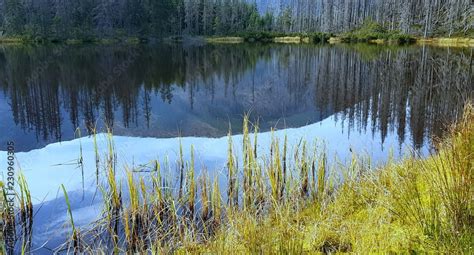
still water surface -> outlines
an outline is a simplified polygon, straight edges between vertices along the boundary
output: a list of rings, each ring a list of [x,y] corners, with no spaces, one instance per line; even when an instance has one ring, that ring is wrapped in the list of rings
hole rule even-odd
[[[332,116],[336,127],[345,139],[355,133],[373,133],[373,142],[383,147],[387,134],[392,133],[397,137],[399,145],[407,145],[419,149],[430,145],[430,137],[441,134],[445,127],[460,115],[463,100],[473,94],[472,49],[446,49],[423,47],[390,47],[363,45],[197,45],[191,46],[160,44],[149,46],[6,46],[0,48],[0,144],[5,144],[7,140],[15,140],[18,151],[30,151],[55,142],[71,140],[80,134],[75,129],[80,127],[82,136],[91,134],[95,126],[99,133],[109,126],[116,135],[139,137],[173,137],[182,136],[219,137],[227,135],[230,123],[235,134],[240,131],[243,113],[250,113],[254,121],[258,120],[261,131],[303,126],[319,122]]]
[[[161,44],[145,46],[0,46],[0,145],[12,140],[16,142],[17,158],[29,183],[35,210],[33,246],[39,254],[47,254],[62,243],[68,234],[66,205],[59,189],[61,183],[67,187],[72,204],[74,219],[78,226],[86,226],[99,216],[102,204],[97,194],[94,146],[89,134],[105,131],[107,126],[118,136],[114,139],[119,166],[132,166],[169,156],[169,162],[176,162],[180,141],[174,137],[183,136],[183,146],[188,153],[192,144],[196,147],[198,161],[225,182],[224,171],[229,123],[234,134],[240,133],[243,113],[249,113],[253,122],[260,125],[260,149],[265,153],[273,135],[265,131],[276,128],[275,136],[282,140],[286,134],[294,145],[301,138],[309,140],[317,138],[328,140],[328,153],[348,154],[352,151],[366,150],[374,160],[383,160],[391,149],[399,150],[398,155],[402,155],[402,148],[426,153],[432,145],[432,137],[442,135],[447,126],[461,116],[464,101],[473,95],[472,49],[455,49],[423,47],[392,47],[369,45],[192,45]],[[77,162],[80,147],[84,160],[84,172],[69,162]],[[99,137],[100,148],[107,151],[106,137]],[[5,165],[6,153],[0,147],[0,165]],[[235,141],[242,141],[242,136],[234,136]],[[69,142],[80,135],[85,138]]]

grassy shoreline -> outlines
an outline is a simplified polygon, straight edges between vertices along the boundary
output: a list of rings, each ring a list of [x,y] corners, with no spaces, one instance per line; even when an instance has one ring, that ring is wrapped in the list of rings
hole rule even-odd
[[[62,186],[72,231],[69,240],[62,248],[70,251],[92,253],[107,253],[113,250],[118,253],[210,253],[214,254],[241,253],[287,253],[291,254],[348,252],[361,253],[472,253],[474,246],[474,189],[474,109],[467,104],[462,119],[445,139],[438,142],[438,153],[426,158],[411,156],[400,162],[392,162],[373,170],[370,160],[354,154],[351,163],[329,165],[323,145],[304,141],[291,151],[287,145],[287,137],[282,140],[272,137],[269,155],[257,155],[258,129],[244,117],[242,141],[242,157],[237,156],[230,131],[228,145],[226,170],[227,182],[223,188],[216,178],[211,179],[204,169],[198,177],[192,146],[189,161],[184,161],[184,152],[180,147],[176,171],[180,179],[168,179],[169,173],[156,161],[146,176],[137,174],[136,169],[117,168],[112,135],[107,136],[108,155],[96,156],[97,172],[106,179],[98,186],[104,199],[102,219],[85,228],[75,227],[66,187]],[[27,232],[33,217],[30,194],[27,181],[21,178],[21,190],[18,227]],[[115,174],[121,170],[126,172],[126,179],[120,179]],[[100,236],[100,242],[93,242]]]
[[[348,44],[355,43],[363,43],[385,45],[403,45],[407,44],[430,45],[444,47],[474,47],[474,38],[468,37],[434,37],[428,38],[418,37],[396,33],[387,33],[389,32],[377,33],[370,32],[364,33],[353,33],[335,35],[322,33],[308,34],[291,34],[269,33],[251,33],[239,36],[205,37],[205,41],[209,43],[245,43],[243,42],[253,43],[257,42],[264,43],[302,44],[323,43],[335,44],[340,43],[344,43]]]
[[[252,43],[256,42],[263,43],[287,43],[291,44],[308,43],[354,43],[389,44],[428,44],[438,46],[474,47],[474,38],[472,38],[472,32],[468,33],[454,33],[461,36],[448,37],[438,36],[430,38],[422,38],[411,34],[407,34],[397,30],[389,30],[381,24],[371,20],[367,20],[362,24],[353,30],[338,34],[322,32],[294,32],[290,33],[270,31],[255,31],[241,32],[230,35],[218,36],[171,36],[164,38],[142,38],[126,36],[121,37],[99,38],[89,37],[86,39],[57,39],[26,37],[9,38],[7,37],[0,37],[0,43],[35,43],[54,42],[58,43],[63,42],[68,44],[93,43],[103,44],[120,43],[144,43],[150,41],[181,42],[188,41],[198,41],[210,43],[228,43],[233,44],[247,42]]]
[[[430,45],[444,47],[474,47],[474,38],[454,38],[436,37],[434,38],[414,38],[414,40],[411,44],[426,45]],[[269,42],[276,43],[301,44],[305,43],[307,44],[311,43],[308,37],[292,36],[288,36],[284,37],[276,37]],[[241,43],[245,42],[245,38],[241,37],[211,37],[205,39],[209,43]],[[395,45],[400,43],[396,40],[378,39],[371,39],[369,40],[363,41],[370,44],[391,45]],[[330,37],[327,42],[331,44],[344,43],[360,43],[355,41],[353,42],[345,41],[343,37]]]
[[[431,45],[443,47],[474,47],[474,38],[462,38],[464,37],[450,38],[441,37],[437,38],[418,38],[417,40],[417,44],[426,45]]]
[[[115,38],[104,38],[82,39],[72,39],[56,40],[58,39],[48,40],[43,39],[39,40],[30,40],[19,37],[0,37],[0,45],[5,44],[32,44],[36,45],[45,44],[66,44],[70,45],[87,44],[117,44],[121,43],[132,44],[138,44],[143,43],[149,41],[147,40],[135,37]]]
[[[467,106],[463,120],[459,122],[448,138],[440,142],[438,154],[425,159],[410,158],[398,163],[392,162],[375,172],[368,171],[364,163],[359,162],[355,159],[351,165],[346,167],[344,173],[345,181],[332,189],[329,185],[322,189],[313,201],[301,204],[289,203],[276,206],[264,217],[247,212],[231,212],[228,221],[207,244],[196,244],[183,250],[216,253],[234,252],[241,253],[328,253],[343,252],[366,253],[427,253],[468,254],[474,251],[474,167],[474,112],[471,106]]]
[[[348,44],[361,42],[370,44],[387,45],[412,44],[419,45],[428,45],[440,47],[474,47],[474,38],[466,37],[454,37],[450,38],[446,37],[435,37],[429,38],[415,37],[409,42],[401,42],[396,39],[374,39],[350,40],[342,36],[331,36],[321,41],[315,42],[313,38],[308,36],[303,36],[288,35],[284,36],[280,36],[267,38],[263,40],[249,39],[241,36],[203,37],[191,37],[188,39],[195,41],[200,41],[212,44],[229,44],[252,43],[262,42],[267,43],[292,44],[302,44],[321,43],[338,44],[343,43]],[[74,45],[87,44],[97,44],[101,45],[114,44],[140,44],[148,41],[136,38],[115,39],[117,38],[108,39],[86,40],[70,39],[62,41],[43,41],[39,42],[33,41],[26,41],[20,38],[0,38],[0,45],[42,44],[49,43]],[[161,41],[168,42],[182,42],[186,39],[180,39],[166,38]]]

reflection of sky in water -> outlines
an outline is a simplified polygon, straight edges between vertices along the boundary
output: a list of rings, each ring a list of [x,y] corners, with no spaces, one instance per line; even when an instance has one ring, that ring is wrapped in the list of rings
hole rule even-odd
[[[27,151],[43,147],[53,142],[73,140],[76,127],[81,127],[83,136],[89,133],[85,126],[98,125],[99,131],[104,131],[105,123],[112,124],[116,135],[139,137],[175,137],[179,136],[220,137],[226,134],[230,122],[235,133],[241,129],[242,113],[249,112],[258,119],[261,129],[266,132],[272,128],[299,127],[318,122],[337,112],[344,112],[338,117],[347,120],[346,125],[359,124],[351,132],[367,130],[374,133],[371,143],[382,143],[388,131],[396,130],[400,143],[405,142],[409,132],[415,147],[420,148],[429,143],[428,136],[441,134],[443,123],[450,123],[459,113],[462,99],[457,88],[469,95],[469,73],[459,70],[468,59],[462,50],[425,49],[423,54],[421,47],[389,48],[374,46],[357,47],[288,45],[250,46],[213,45],[186,47],[175,45],[142,46],[142,53],[135,63],[102,93],[96,95],[96,89],[106,74],[125,59],[130,49],[126,47],[100,46],[77,46],[66,51],[45,69],[38,84],[28,84],[25,78],[52,49],[47,47],[38,47],[28,52],[13,48],[2,49],[4,65],[0,65],[0,106],[1,126],[0,143],[10,140],[16,141],[18,151]],[[451,54],[449,62],[443,62],[447,54]],[[436,74],[431,77],[425,73]]]
[[[335,117],[331,116],[323,121],[298,128],[292,128],[274,131],[273,135],[275,139],[279,139],[281,146],[286,134],[288,138],[288,155],[292,155],[296,147],[302,139],[308,142],[308,150],[312,149],[315,143],[321,151],[324,147],[329,157],[330,162],[338,162],[343,163],[351,159],[351,151],[360,156],[370,157],[375,165],[379,165],[385,161],[391,152],[396,159],[404,155],[410,155],[412,147],[409,140],[405,141],[401,149],[397,136],[391,131],[387,136],[383,146],[377,141],[381,138],[379,133],[365,132],[354,132],[348,133],[341,128],[342,120],[335,121]],[[46,197],[49,201],[57,195],[49,189],[62,183],[70,184],[69,188],[73,190],[80,190],[82,186],[81,179],[73,176],[80,174],[80,169],[76,166],[82,144],[83,151],[85,176],[95,177],[95,155],[92,137],[88,137],[66,142],[51,144],[44,148],[26,152],[20,152],[16,154],[22,170],[28,178],[34,181],[29,184],[36,202],[43,201]],[[155,160],[159,160],[163,166],[167,160],[172,170],[177,159],[180,138],[139,138],[120,136],[114,136],[114,145],[119,167],[127,166],[133,168],[150,164]],[[227,157],[228,140],[226,136],[218,138],[185,137],[181,139],[186,158],[189,156],[190,148],[194,146],[196,153],[196,169],[204,168],[214,174],[223,171]],[[264,132],[258,134],[258,147],[260,156],[267,156],[271,142],[272,132]],[[101,158],[105,158],[107,150],[107,143],[105,135],[98,135],[99,147],[102,151]],[[233,135],[234,151],[240,158],[242,135]],[[423,147],[420,153],[425,156],[428,152],[428,147]],[[0,163],[4,163],[5,158],[0,159]]]
[[[57,61],[65,68],[53,71],[45,78],[47,82],[36,86],[27,87],[27,92],[0,79],[0,142],[15,141],[18,151],[30,151],[17,153],[18,161],[28,181],[35,205],[45,202],[35,221],[36,244],[41,244],[49,238],[63,237],[68,228],[57,229],[66,222],[66,205],[58,187],[63,183],[70,193],[76,225],[85,225],[100,213],[100,192],[97,194],[94,147],[91,136],[73,140],[75,127],[71,115],[75,115],[78,125],[84,128],[87,114],[92,115],[96,124],[113,121],[115,150],[118,157],[119,176],[124,166],[135,167],[158,160],[163,164],[168,159],[171,175],[176,178],[175,164],[179,148],[178,134],[181,134],[185,155],[188,160],[191,144],[195,148],[197,170],[207,169],[211,177],[219,178],[223,191],[226,183],[225,166],[228,142],[226,135],[229,122],[235,134],[240,132],[243,112],[249,112],[258,118],[262,130],[258,140],[260,158],[268,154],[271,135],[267,130],[276,125],[278,130],[273,134],[282,142],[286,133],[288,137],[290,155],[301,138],[311,143],[316,139],[325,142],[330,162],[347,162],[351,157],[351,150],[359,155],[370,157],[376,166],[386,161],[391,151],[396,159],[410,153],[415,146],[423,156],[429,154],[430,135],[438,134],[444,121],[449,121],[459,114],[459,95],[448,88],[463,88],[469,95],[473,88],[465,88],[467,76],[452,63],[441,65],[432,63],[446,57],[446,52],[430,51],[420,60],[421,48],[404,48],[397,51],[368,48],[373,56],[369,58],[357,50],[334,47],[279,46],[260,49],[235,49],[228,46],[206,46],[202,48],[185,49],[170,47],[184,56],[169,71],[166,47],[151,50],[150,56],[145,57],[123,77],[113,91],[95,99],[93,84],[102,76],[94,77],[94,70],[84,69],[68,60]],[[85,179],[83,192],[81,169],[73,165],[78,160],[80,143],[83,148]],[[98,56],[113,62],[118,60],[94,49],[84,49],[84,57]],[[417,72],[420,61],[435,73],[444,75],[427,79],[423,72]],[[35,99],[50,103],[51,112],[38,110]],[[102,160],[107,147],[105,136],[99,135],[99,142]],[[235,152],[240,154],[242,135],[233,136]],[[74,84],[86,72],[92,86],[84,86],[82,80]],[[93,69],[101,70],[103,61],[91,61]],[[450,59],[457,64],[467,60],[461,55]],[[0,165],[5,165],[5,154],[0,147]],[[212,54],[223,59],[220,63],[210,58]],[[114,48],[105,48],[104,53],[116,53]],[[162,77],[171,73],[180,77]],[[38,89],[46,96],[38,98]],[[57,144],[55,134],[63,141]],[[56,81],[63,76],[73,78]],[[5,74],[5,70],[0,67],[0,74]],[[26,119],[21,122],[22,113]]]
[[[25,153],[17,153],[17,157],[23,172],[28,180],[34,203],[38,204],[44,202],[35,222],[35,231],[43,235],[35,235],[35,246],[53,238],[59,238],[52,241],[50,245],[56,244],[69,231],[66,227],[58,232],[58,226],[67,225],[66,205],[59,188],[62,183],[67,187],[74,209],[73,213],[76,225],[87,225],[100,214],[101,206],[101,195],[97,191],[95,171],[95,156],[92,138],[81,138],[83,139],[49,145],[45,148]],[[335,117],[331,116],[321,122],[298,128],[292,128],[273,132],[273,137],[283,142],[285,133],[288,137],[288,155],[292,155],[301,138],[307,141],[310,149],[313,140],[324,141],[331,165],[335,166],[334,162],[343,163],[351,160],[350,147],[357,154],[375,159],[373,165],[380,165],[387,159],[392,149],[395,159],[410,153],[411,146],[408,140],[406,146],[400,150],[397,136],[392,131],[387,135],[384,146],[373,140],[381,139],[380,134],[374,135],[370,132],[343,132],[341,120],[335,121]],[[147,166],[152,167],[154,159],[161,162],[163,174],[176,181],[178,177],[175,163],[178,159],[179,138],[139,138],[116,136],[114,142],[118,169],[117,174],[119,179],[124,177],[123,170],[125,166],[132,168]],[[219,178],[221,187],[224,192],[227,180],[225,167],[228,142],[228,137],[216,138],[203,138],[185,137],[181,139],[185,156],[185,160],[189,160],[191,144],[196,151],[196,161],[197,175],[201,174],[201,170],[205,169],[212,178]],[[269,131],[258,135],[259,159],[267,158],[272,135]],[[85,179],[83,192],[81,170],[73,163],[78,159],[80,143],[83,148]],[[101,157],[104,158],[108,147],[105,135],[98,135],[98,141]],[[233,140],[235,153],[240,158],[242,135],[234,135]],[[5,164],[6,152],[0,152],[0,165]],[[425,155],[429,152],[426,147],[420,152]],[[166,171],[166,162],[169,162],[169,167]],[[149,173],[142,174],[145,178]]]

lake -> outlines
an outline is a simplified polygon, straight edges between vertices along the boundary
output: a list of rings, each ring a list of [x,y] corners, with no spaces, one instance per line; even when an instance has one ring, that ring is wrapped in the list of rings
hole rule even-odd
[[[0,145],[14,140],[17,161],[28,182],[35,210],[33,248],[43,246],[37,253],[46,254],[65,241],[64,237],[69,235],[67,208],[59,186],[64,183],[69,193],[76,226],[86,226],[100,216],[103,202],[97,193],[96,148],[100,151],[101,163],[105,160],[110,141],[104,133],[112,131],[117,168],[143,169],[156,160],[166,162],[174,179],[180,145],[185,150],[185,159],[189,160],[191,147],[196,151],[197,174],[205,168],[225,186],[228,134],[231,128],[236,154],[242,151],[242,119],[247,113],[253,126],[258,124],[259,155],[267,154],[273,137],[282,141],[287,137],[290,148],[296,148],[302,139],[311,142],[316,139],[323,142],[332,162],[350,160],[353,151],[368,156],[378,165],[392,156],[398,159],[408,154],[427,155],[435,148],[435,137],[439,137],[462,115],[463,103],[473,95],[472,49],[437,48],[425,46],[388,46],[361,44],[311,45],[257,44],[217,45],[158,44],[154,45],[84,45],[0,46]],[[7,165],[5,148],[0,148],[0,165]],[[117,178],[124,178],[124,172],[118,171]],[[79,154],[82,160],[78,167]]]
[[[472,49],[447,49],[424,47],[391,47],[361,44],[357,45],[196,45],[160,44],[149,46],[3,46],[0,50],[0,145],[9,140],[15,141],[17,151],[28,151],[41,148],[52,143],[71,140],[80,135],[87,136],[95,131],[104,132],[108,126],[117,136],[170,138],[180,136],[219,137],[227,135],[230,124],[234,133],[241,132],[242,114],[249,113],[255,124],[258,119],[260,130],[295,128],[319,122],[333,116],[335,129],[340,131],[341,137],[331,137],[331,140],[346,139],[357,133],[370,133],[373,137],[370,142],[383,146],[388,135],[396,136],[398,146],[407,145],[417,150],[431,146],[431,136],[439,136],[460,114],[463,100],[472,94]]]

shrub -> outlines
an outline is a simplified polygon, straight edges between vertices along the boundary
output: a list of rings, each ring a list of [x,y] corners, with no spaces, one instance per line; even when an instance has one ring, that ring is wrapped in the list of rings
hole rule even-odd
[[[310,33],[305,36],[309,37],[311,42],[316,43],[323,43],[328,41],[332,35],[328,33],[318,32],[313,32],[315,33]]]
[[[367,20],[358,28],[350,32],[343,35],[343,41],[350,42],[369,42],[372,40],[384,40],[393,41],[402,44],[410,43],[414,42],[414,38],[410,35],[404,34],[399,31],[395,30],[390,31],[385,28],[380,24],[376,22],[371,20]]]
[[[245,41],[250,42],[256,42],[254,41],[261,42],[272,42],[275,37],[279,37],[284,36],[286,35],[284,33],[272,32],[267,32],[262,31],[258,32],[243,32],[238,34],[238,36],[243,37]]]

